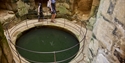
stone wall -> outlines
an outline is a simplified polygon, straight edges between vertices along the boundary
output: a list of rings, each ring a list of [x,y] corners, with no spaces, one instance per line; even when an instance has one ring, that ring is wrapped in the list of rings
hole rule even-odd
[[[13,56],[10,50],[10,48],[8,44],[5,36],[4,37],[4,32],[2,27],[3,27],[0,22],[0,63],[15,63],[15,62],[13,58]]]
[[[89,44],[89,52],[88,50],[89,54],[88,58],[90,62],[91,63],[125,63],[125,46],[124,48],[125,44],[125,20],[124,22],[125,18],[125,0],[101,0],[100,3],[97,15],[96,16],[94,19],[95,23],[93,26],[92,31],[92,36],[91,40]],[[93,20],[89,21],[92,22]]]
[[[75,19],[80,21],[87,20],[91,11],[92,5],[94,8],[92,9],[96,8],[93,6],[96,6],[94,2],[100,1],[98,0],[57,0],[56,5],[57,13],[57,17],[61,17]],[[27,15],[27,14],[31,15],[28,17],[33,18],[35,17],[35,19],[37,15],[37,11],[38,3],[40,1],[41,3],[41,0],[6,0],[1,0],[0,3],[0,9],[10,10],[15,12],[16,16],[18,17],[22,16],[20,17]],[[47,3],[47,0],[44,0],[43,2],[42,0],[43,8],[44,13],[45,12],[47,11],[46,8],[45,9],[44,7],[46,7]],[[64,16],[67,15],[66,17]],[[45,15],[46,17],[46,14]]]

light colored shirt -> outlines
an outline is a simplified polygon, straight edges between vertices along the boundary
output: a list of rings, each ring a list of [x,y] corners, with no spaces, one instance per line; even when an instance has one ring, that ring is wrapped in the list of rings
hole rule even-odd
[[[47,4],[47,8],[48,6],[50,9],[51,5],[51,0],[48,0]]]
[[[55,0],[51,0],[51,3],[55,3],[56,1]]]

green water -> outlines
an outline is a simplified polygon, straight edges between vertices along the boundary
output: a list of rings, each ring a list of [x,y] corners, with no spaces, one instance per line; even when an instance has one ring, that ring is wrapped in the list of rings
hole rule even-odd
[[[49,52],[57,51],[66,49],[70,47],[74,46],[74,45],[79,43],[76,37],[70,32],[62,28],[55,27],[51,26],[42,26],[40,27],[36,27],[26,31],[22,33],[22,35],[17,39],[16,44],[17,45],[23,48],[28,49],[34,51]],[[17,47],[16,47],[21,56],[30,60],[33,60],[34,61],[46,63],[47,62],[54,62],[54,53],[50,53],[46,54],[36,53],[23,50]],[[56,61],[60,61],[68,58],[72,56],[77,53],[79,49],[79,45],[71,49],[64,52],[56,53],[55,52],[56,60]],[[72,60],[72,58],[66,61],[60,63],[67,63]],[[32,61],[29,62],[33,63]]]

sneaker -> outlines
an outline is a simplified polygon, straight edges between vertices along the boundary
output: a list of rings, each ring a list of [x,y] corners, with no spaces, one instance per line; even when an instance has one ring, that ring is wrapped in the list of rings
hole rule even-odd
[[[38,22],[42,22],[43,20],[44,19],[40,19],[39,21],[38,19]]]
[[[37,21],[40,22],[40,20]]]

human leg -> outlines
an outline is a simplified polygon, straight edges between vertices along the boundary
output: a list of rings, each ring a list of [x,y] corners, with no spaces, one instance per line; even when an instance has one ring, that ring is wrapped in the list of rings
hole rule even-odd
[[[54,14],[52,14],[51,18],[51,22],[55,22],[55,19],[56,13]]]
[[[43,12],[42,11],[41,13],[42,21],[44,18]]]
[[[40,15],[38,15],[38,22],[40,22]]]
[[[50,4],[52,5],[52,10],[51,15],[52,13],[51,17],[51,21],[54,22],[55,22],[56,13],[55,4],[55,3]]]

